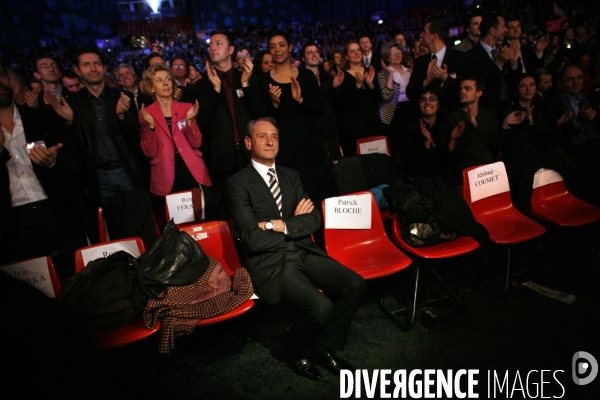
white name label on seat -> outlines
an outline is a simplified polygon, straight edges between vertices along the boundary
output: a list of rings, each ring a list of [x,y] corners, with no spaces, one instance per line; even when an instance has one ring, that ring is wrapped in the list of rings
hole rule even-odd
[[[136,241],[134,240],[122,241],[124,242],[109,243],[104,245],[82,250],[81,252],[84,265],[85,267],[90,261],[101,258],[105,258],[112,254],[122,250],[127,252],[136,258],[140,256],[141,254]]]
[[[359,144],[360,154],[365,154],[378,153],[390,155],[387,144],[385,139],[378,139],[373,141],[365,142]]]
[[[498,194],[510,191],[510,189],[505,167],[503,161],[491,164],[485,165],[474,169],[468,172],[468,176],[471,198],[471,202],[475,202],[482,199]]]
[[[360,195],[354,195],[339,197],[329,198],[325,200],[325,210],[326,218],[325,229],[371,229],[371,209],[372,205],[371,194],[362,194]]]
[[[179,224],[189,222],[193,222],[195,221],[193,204],[192,199],[192,192],[191,191],[187,192],[183,192],[169,195],[166,196],[167,207],[169,212],[170,217],[174,219],[175,224]]]
[[[25,282],[32,286],[43,293],[50,298],[55,298],[56,296],[51,280],[46,257],[42,257],[24,261],[9,265],[2,266],[1,270],[14,278]]]
[[[541,168],[534,174],[533,189],[553,183],[563,181],[562,177],[559,173],[555,171],[550,169]]]

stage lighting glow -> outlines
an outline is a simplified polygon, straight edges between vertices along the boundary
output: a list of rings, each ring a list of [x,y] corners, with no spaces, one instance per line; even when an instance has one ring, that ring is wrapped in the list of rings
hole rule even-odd
[[[152,9],[154,13],[157,13],[161,2],[161,0],[146,0],[147,5]]]
[[[379,19],[381,20],[378,20],[378,24],[383,24],[383,20]]]

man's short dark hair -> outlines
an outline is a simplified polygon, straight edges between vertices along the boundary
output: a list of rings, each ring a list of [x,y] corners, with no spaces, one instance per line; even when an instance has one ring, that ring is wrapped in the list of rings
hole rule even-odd
[[[106,62],[104,54],[97,48],[95,47],[85,47],[87,48],[82,48],[77,51],[74,56],[74,63],[78,68],[79,66],[79,59],[82,54],[94,54],[98,55],[101,63],[104,67],[106,64]]]
[[[210,33],[210,37],[211,37],[218,34],[223,35],[226,37],[228,43],[228,47],[233,46],[234,46],[234,41],[231,35],[227,32],[219,30],[215,30]]]
[[[475,82],[477,91],[484,91],[485,85],[483,80],[480,76],[474,75],[466,75],[462,77],[461,76],[460,83],[461,83],[467,80],[471,80]]]
[[[474,17],[482,17],[482,14],[478,12],[474,12],[466,15],[466,17],[464,20],[463,27],[466,31],[469,28]]]
[[[277,128],[277,124],[274,118],[272,117],[262,117],[257,119],[249,121],[247,125],[246,130],[245,136],[250,137],[252,137],[252,130],[256,123],[261,122],[269,122],[275,126],[275,128]]]
[[[521,23],[521,20],[516,16],[510,16],[506,18],[505,22],[508,24],[508,22],[511,22],[516,21],[520,23]]]
[[[492,27],[496,29],[499,25],[499,19],[500,15],[494,14],[487,14],[482,17],[482,22],[481,20],[480,27],[481,37],[485,37],[489,32]]]
[[[564,76],[569,68],[576,68],[580,70],[582,69],[579,66],[575,65],[568,65],[558,70],[556,74],[556,81],[562,83]]]
[[[184,62],[185,66],[186,74],[189,73],[189,62],[185,58],[181,56],[176,56],[171,62],[171,69],[173,65],[173,64],[176,60],[180,60]]]
[[[537,86],[538,85],[539,85],[543,76],[548,76],[548,75],[552,76],[552,73],[548,70],[544,68],[538,68],[534,73],[534,78]]]
[[[250,55],[251,53],[248,47],[244,46],[240,47],[233,52],[237,55],[237,53],[242,52],[240,51],[246,50]]]
[[[299,52],[301,58],[304,58],[305,56],[305,52],[308,47],[312,46],[317,47],[317,50],[319,50],[319,48],[317,44],[310,42],[306,44],[302,47],[300,54]]]
[[[441,90],[437,86],[431,85],[427,85],[420,88],[418,99],[419,98],[424,94],[429,93],[429,92],[436,96],[441,107],[442,94]]]
[[[430,34],[437,34],[441,41],[445,43],[448,37],[449,33],[449,26],[447,21],[443,18],[434,18],[429,21],[430,25],[429,30]]]
[[[156,52],[151,52],[144,60],[144,64],[143,62],[144,68],[145,70],[149,68],[150,66],[150,61],[152,58],[159,57],[164,60],[163,56],[160,53]]]
[[[79,79],[79,77],[73,70],[69,69],[61,72],[61,74],[63,78],[74,79]]]

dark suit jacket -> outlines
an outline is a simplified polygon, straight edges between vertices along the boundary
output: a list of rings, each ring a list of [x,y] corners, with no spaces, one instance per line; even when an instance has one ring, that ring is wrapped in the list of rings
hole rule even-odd
[[[106,106],[106,112],[110,129],[117,151],[129,172],[135,185],[141,186],[147,189],[148,185],[147,171],[144,171],[141,165],[147,165],[147,162],[142,164],[143,157],[140,146],[140,131],[137,112],[131,92],[111,87],[105,86]],[[69,134],[73,141],[77,152],[81,160],[85,182],[94,201],[99,200],[99,191],[96,168],[96,137],[95,116],[89,91],[85,88],[69,96],[68,102],[73,110],[74,118]],[[123,120],[118,119],[115,110],[121,92],[126,93],[131,99],[131,104]]]
[[[446,52],[442,61],[442,65],[446,64],[449,75],[445,82],[437,79],[431,84],[437,86],[441,89],[445,101],[450,105],[450,109],[455,108],[451,106],[458,106],[458,91],[459,83],[458,78],[461,72],[465,53],[446,47]],[[410,99],[417,99],[420,91],[423,86],[423,81],[426,79],[428,66],[431,61],[431,52],[416,59],[414,65],[409,83],[406,90],[407,97]]]
[[[321,227],[321,217],[317,207],[310,213],[297,216],[293,215],[298,202],[303,198],[309,198],[304,190],[298,174],[295,170],[280,166],[275,167],[282,194],[283,209],[281,217],[274,199],[264,180],[250,162],[247,167],[229,179],[225,186],[230,213],[233,217],[238,234],[244,245],[245,262],[259,297],[269,303],[277,303],[280,299],[281,286],[280,276],[285,264],[286,253],[299,249],[312,253],[327,257],[326,253],[315,245],[310,236]],[[284,219],[289,235],[268,230],[258,229],[258,221]]]
[[[370,62],[370,65],[372,65],[377,73],[377,72],[381,71],[382,67],[381,66],[381,60],[382,62],[381,54],[373,49],[372,50],[372,54]]]
[[[142,104],[146,107],[147,107],[154,103],[154,98],[146,94],[140,90],[138,88],[137,97],[137,106],[138,111],[141,108]]]
[[[557,126],[557,122],[565,113],[567,109],[561,100],[558,89],[549,91],[544,100],[544,104],[543,108],[546,120],[546,124],[550,134],[550,141],[551,146],[559,148],[566,151],[569,151],[578,146],[573,144],[572,137],[576,135],[577,129],[575,126],[573,119],[563,125]],[[589,122],[590,121],[584,123],[592,125],[595,121]],[[580,92],[581,96],[585,96],[584,92]]]
[[[26,139],[26,143],[34,142],[43,140],[48,148],[62,142],[63,146],[58,152],[56,162],[52,168],[39,166],[32,162],[33,170],[48,197],[48,203],[57,218],[71,228],[83,233],[86,219],[82,199],[82,188],[77,185],[80,166],[67,133],[64,122],[51,108],[33,108],[17,105],[23,124]],[[6,163],[11,156],[5,147],[0,154],[0,213],[9,212],[11,207],[11,202],[8,173]]]
[[[220,93],[216,92],[209,79],[205,78],[196,82],[194,86],[195,96],[201,106],[197,118],[203,137],[204,143],[202,147],[210,171],[228,171],[234,167],[234,125],[226,95],[223,86]],[[252,76],[248,87],[242,89],[241,80],[242,73],[237,70],[233,70],[232,87],[235,118],[241,145],[249,160],[249,155],[243,143],[247,123],[251,120],[264,116],[266,108],[258,87],[256,78]],[[244,96],[238,97],[237,90],[242,90]]]
[[[46,105],[44,99],[45,90],[43,88],[38,94],[37,99],[38,97],[38,104],[41,105],[52,107],[51,105]],[[62,85],[61,93],[61,97],[65,97],[67,100],[69,97],[72,93],[68,89],[63,86]]]
[[[502,79],[506,84],[509,96],[514,83],[522,73],[522,69],[520,65],[514,71],[507,62],[502,71],[492,60],[482,45],[480,45],[472,49],[465,53],[464,67],[462,76],[469,75],[476,75],[482,78],[485,84],[483,94],[479,101],[479,106],[493,111],[500,116],[509,103],[501,101],[501,97]]]

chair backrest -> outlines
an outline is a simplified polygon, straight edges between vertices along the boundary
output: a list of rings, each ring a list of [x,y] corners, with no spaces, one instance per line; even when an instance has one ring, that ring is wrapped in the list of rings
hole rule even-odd
[[[384,154],[391,155],[390,147],[388,140],[386,136],[371,136],[373,137],[362,138],[357,140],[357,155],[365,154],[378,153]]]
[[[463,172],[463,197],[475,215],[482,214],[499,209],[512,207],[512,201],[510,195],[510,189],[504,163],[498,162],[496,163],[483,165],[466,168]]]
[[[200,222],[204,220],[204,209],[205,201],[203,191],[199,188],[194,195],[200,197],[200,199],[193,199],[194,194],[192,190],[176,192],[165,196],[165,201],[166,219],[167,221],[173,218],[176,225]]]
[[[134,257],[138,257],[145,252],[145,248],[141,238],[125,238],[107,242],[84,247],[75,251],[75,268],[76,272],[81,271],[90,261],[107,256],[121,250],[126,251]]]
[[[226,221],[211,221],[208,222],[180,227],[180,230],[189,234],[195,241],[199,243],[205,253],[223,264],[223,268],[232,275],[234,271],[241,267],[241,265],[231,233]]]
[[[51,258],[47,256],[28,259],[0,266],[0,270],[15,278],[25,282],[42,292],[50,298],[56,298],[60,297],[62,287],[58,276],[56,272]]]
[[[352,196],[361,195],[369,195],[371,200],[370,225],[370,229],[334,229],[328,228],[328,218],[330,218],[326,209],[326,200],[322,201],[323,219],[325,228],[324,233],[325,248],[329,255],[332,251],[338,253],[350,248],[354,247],[358,244],[374,243],[383,240],[389,241],[385,231],[381,217],[375,199],[370,191],[363,191],[335,198],[342,199]],[[351,214],[346,215],[351,219]]]
[[[541,168],[534,174],[532,201],[536,200],[541,201],[558,196],[563,196],[569,194],[569,192],[562,177],[558,172],[549,169]]]

